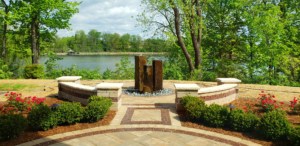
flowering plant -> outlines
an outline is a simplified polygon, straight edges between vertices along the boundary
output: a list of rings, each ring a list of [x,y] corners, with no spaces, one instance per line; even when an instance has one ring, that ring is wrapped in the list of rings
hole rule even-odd
[[[36,105],[41,104],[45,101],[45,98],[38,98],[35,96],[31,97],[31,96],[23,98],[22,99],[22,94],[14,92],[9,92],[5,94],[5,96],[8,100],[7,99],[7,104],[1,107],[0,108],[0,113],[7,113],[22,112],[26,111],[28,112],[30,111],[32,106]]]
[[[297,113],[299,109],[300,108],[296,108],[300,105],[298,104],[297,106],[298,100],[295,96],[294,99],[290,101],[290,105],[289,105],[291,110],[293,113]]]
[[[275,96],[269,93],[265,94],[267,93],[264,93],[264,91],[260,91],[262,92],[260,93],[258,98],[259,102],[259,104],[262,108],[264,111],[268,112],[278,108],[282,108],[280,107],[285,103],[281,102],[277,102],[277,100],[275,100]]]

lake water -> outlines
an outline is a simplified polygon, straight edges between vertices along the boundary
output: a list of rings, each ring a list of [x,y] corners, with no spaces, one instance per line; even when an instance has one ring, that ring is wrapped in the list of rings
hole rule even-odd
[[[129,61],[131,62],[131,66],[134,67],[134,56],[130,56],[116,55],[118,56],[112,55],[107,55],[109,56],[102,55],[98,55],[100,56],[58,56],[64,59],[60,60],[57,61],[57,62],[61,68],[68,68],[72,66],[72,65],[76,65],[79,69],[88,69],[95,70],[95,69],[99,70],[100,73],[102,73],[106,70],[109,69],[113,71],[116,69],[116,64],[120,62],[123,57],[128,57]],[[163,56],[152,56],[147,60],[151,60],[156,59],[165,61],[167,59]],[[43,64],[47,61],[48,57],[42,56],[40,59],[40,63],[44,63]]]

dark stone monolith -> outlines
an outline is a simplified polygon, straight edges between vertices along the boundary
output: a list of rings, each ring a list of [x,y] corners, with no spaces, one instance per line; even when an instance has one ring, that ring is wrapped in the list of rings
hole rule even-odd
[[[135,56],[135,90],[136,88],[139,92],[143,92],[143,85],[144,69],[144,65],[146,65],[146,60],[145,56]]]
[[[154,60],[152,61],[153,69],[153,90],[155,91],[162,90],[163,88],[163,70],[162,61],[160,60]]]
[[[149,92],[149,93],[153,92],[153,71],[152,66],[144,65],[144,73],[143,88],[143,92]]]

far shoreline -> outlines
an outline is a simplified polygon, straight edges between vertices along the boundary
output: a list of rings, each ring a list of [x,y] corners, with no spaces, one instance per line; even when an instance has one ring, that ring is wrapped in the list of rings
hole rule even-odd
[[[79,54],[76,53],[74,54],[69,55],[68,53],[56,53],[56,55],[61,56],[105,56],[103,55],[107,56],[111,56],[126,55],[131,56],[136,55],[140,56],[145,55],[155,56],[166,55],[169,53],[165,52],[79,52]]]

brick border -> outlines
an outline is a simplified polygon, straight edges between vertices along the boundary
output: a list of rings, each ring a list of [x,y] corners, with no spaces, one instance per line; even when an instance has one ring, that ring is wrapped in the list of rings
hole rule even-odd
[[[238,89],[231,89],[226,92],[224,93],[221,93],[213,95],[206,95],[202,96],[200,93],[200,98],[204,100],[204,101],[208,101],[213,100],[220,99],[231,95],[234,94],[238,93]]]
[[[138,107],[139,108],[128,107],[126,113],[121,122],[121,125],[128,124],[158,124],[167,125],[171,125],[171,121],[169,111],[168,109],[156,108],[150,108],[144,107],[146,108]],[[132,121],[132,117],[134,113],[134,110],[160,110],[161,112],[161,121]]]
[[[114,129],[102,130],[84,133],[60,138],[37,144],[33,145],[36,146],[46,146],[65,141],[73,139],[78,138],[95,135],[102,134],[113,133],[117,132],[136,131],[151,131],[166,132],[182,134],[191,135],[191,136],[200,137],[211,140],[227,144],[231,145],[246,146],[248,145],[241,143],[226,139],[209,135],[205,135],[205,134],[188,131],[180,130],[176,129],[162,128],[146,128],[148,127],[142,128],[142,127],[140,128],[122,128]]]

